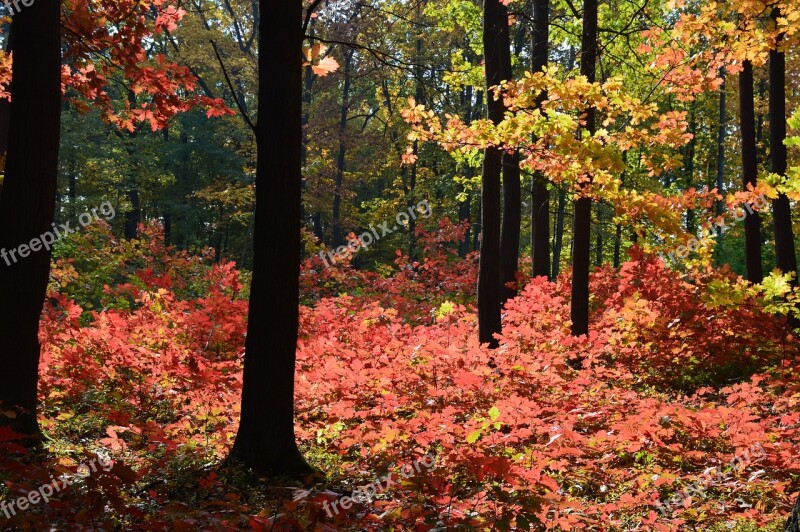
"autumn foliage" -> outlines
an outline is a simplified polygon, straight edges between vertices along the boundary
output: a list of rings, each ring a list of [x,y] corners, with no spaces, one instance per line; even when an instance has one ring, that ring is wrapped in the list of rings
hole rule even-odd
[[[51,523],[71,527],[129,525],[153,529],[196,528],[269,530],[274,524],[284,529],[430,529],[441,527],[623,530],[635,527],[671,531],[693,525],[766,526],[780,522],[797,487],[800,423],[797,352],[781,321],[764,313],[755,299],[727,303],[713,297],[716,285],[735,282],[730,275],[709,272],[691,280],[665,268],[661,260],[635,251],[620,269],[597,269],[592,278],[594,334],[578,339],[569,334],[568,276],[550,284],[541,278],[530,281],[506,309],[501,347],[491,352],[477,343],[474,303],[461,294],[476,279],[473,261],[452,261],[454,226],[445,222],[438,231],[420,234],[431,259],[411,266],[399,255],[394,272],[364,273],[345,265],[324,269],[312,259],[306,263],[296,386],[299,440],[308,457],[329,475],[327,485],[279,490],[231,480],[242,473],[213,467],[230,448],[236,427],[244,340],[247,279],[228,262],[214,263],[212,254],[193,256],[164,247],[158,227],[144,228],[140,241],[118,242],[104,226],[72,238],[59,253],[41,331],[42,427],[51,439],[50,460],[38,465],[7,431],[0,435],[7,495],[21,495],[47,482],[50,474],[72,472],[93,452],[107,452],[116,462],[111,472],[100,472],[51,501],[8,520],[0,514],[0,525]],[[396,480],[372,505],[359,504],[328,519],[322,505],[389,473]],[[437,466],[404,480],[399,468],[432,451]],[[758,444],[766,453],[756,461],[731,462]]]

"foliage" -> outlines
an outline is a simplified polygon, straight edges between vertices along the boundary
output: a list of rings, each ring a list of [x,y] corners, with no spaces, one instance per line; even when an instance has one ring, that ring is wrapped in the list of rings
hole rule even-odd
[[[690,280],[666,268],[660,260],[635,252],[619,270],[605,268],[592,275],[594,330],[601,331],[577,340],[569,335],[568,274],[553,283],[535,278],[507,306],[501,347],[491,352],[476,343],[476,317],[459,281],[474,283],[474,269],[459,273],[465,262],[447,259],[455,227],[444,225],[439,232],[421,236],[431,261],[382,276],[355,271],[347,266],[303,273],[331,286],[306,295],[312,306],[302,306],[297,380],[298,436],[308,456],[329,475],[324,485],[275,491],[234,468],[210,469],[230,449],[237,419],[245,325],[240,276],[230,263],[213,264],[164,247],[156,228],[144,229],[142,241],[121,245],[101,226],[71,238],[59,251],[61,257],[42,323],[42,426],[48,436],[48,459],[32,459],[3,435],[3,476],[8,494],[23,494],[47,481],[49,473],[75,471],[85,452],[108,452],[117,464],[110,474],[72,487],[55,498],[0,525],[56,523],[69,528],[132,526],[263,530],[269,526],[349,529],[522,528],[623,530],[638,526],[658,530],[736,526],[741,530],[779,523],[797,487],[800,440],[796,379],[800,358],[781,321],[762,312],[754,295],[721,301],[718,287],[736,282],[730,274],[710,270]],[[328,519],[322,505],[390,473],[396,480],[371,504],[359,504]],[[429,452],[436,453],[436,467],[401,481],[400,468]],[[764,458],[730,467],[733,460],[758,444],[764,447]],[[100,297],[88,323],[81,325],[82,309],[67,293],[87,301]],[[126,293],[133,304],[113,306],[110,294]],[[667,504],[670,498],[699,485],[681,504]],[[97,266],[112,256],[120,259],[107,271]],[[347,277],[359,275],[360,290]]]

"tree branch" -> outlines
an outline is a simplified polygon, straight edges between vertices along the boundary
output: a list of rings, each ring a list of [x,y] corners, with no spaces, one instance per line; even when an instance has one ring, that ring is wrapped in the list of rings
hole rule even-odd
[[[255,134],[256,132],[256,126],[251,119],[237,96],[236,90],[234,88],[218,49],[214,40],[210,40],[217,59],[222,69],[223,74],[229,88],[232,96],[242,116],[246,123]]]

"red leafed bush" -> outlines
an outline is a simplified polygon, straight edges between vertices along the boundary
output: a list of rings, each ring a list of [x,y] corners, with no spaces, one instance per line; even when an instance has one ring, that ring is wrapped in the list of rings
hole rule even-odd
[[[441,235],[420,235],[426,260],[407,268],[399,257],[394,275],[360,272],[346,267],[304,272],[304,282],[329,277],[335,297],[307,291],[308,305],[302,306],[296,389],[297,433],[306,456],[329,474],[328,484],[287,494],[284,488],[265,501],[262,491],[209,469],[229,452],[237,424],[246,306],[240,274],[229,264],[194,263],[157,245],[140,247],[146,255],[119,263],[130,304],[86,311],[62,293],[52,291],[42,321],[42,426],[55,442],[81,442],[92,450],[104,448],[137,470],[136,485],[120,492],[125,504],[92,517],[111,527],[242,529],[293,528],[361,530],[500,529],[603,530],[707,528],[735,523],[761,528],[780,523],[788,510],[800,473],[800,413],[797,351],[784,344],[782,324],[758,311],[753,300],[718,306],[709,295],[727,276],[711,272],[690,281],[664,269],[656,259],[635,255],[618,270],[605,269],[593,274],[592,333],[587,339],[569,336],[569,279],[530,281],[506,307],[500,348],[492,351],[478,344],[470,287],[474,285],[475,263],[454,258],[445,226]],[[384,479],[379,498],[327,517],[323,505],[379,478]],[[85,522],[66,494],[59,504],[39,510],[67,528]],[[403,478],[402,468],[430,452],[436,456],[436,466]],[[33,474],[28,467],[6,468],[7,486]],[[68,289],[84,277],[78,263],[64,278]],[[84,282],[81,297],[97,293]],[[119,284],[99,294],[120,294]],[[350,281],[349,294],[337,295]]]

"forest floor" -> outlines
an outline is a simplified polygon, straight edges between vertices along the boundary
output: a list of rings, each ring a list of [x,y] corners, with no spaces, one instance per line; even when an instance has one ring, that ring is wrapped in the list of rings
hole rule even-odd
[[[738,280],[722,271],[687,278],[665,268],[660,259],[635,254],[617,270],[606,268],[592,274],[592,334],[576,340],[569,335],[569,285],[564,276],[554,283],[531,279],[505,309],[502,347],[493,351],[479,345],[472,298],[475,276],[474,260],[456,260],[430,242],[424,265],[386,275],[359,272],[346,265],[327,269],[311,258],[304,269],[297,379],[297,437],[308,461],[325,474],[304,483],[258,478],[224,462],[236,432],[249,279],[230,263],[216,263],[167,249],[151,227],[137,243],[118,243],[102,227],[77,237],[58,260],[41,330],[41,423],[47,447],[39,454],[23,450],[9,431],[0,431],[1,501],[18,500],[61,478],[55,493],[27,509],[0,507],[0,527],[13,529],[294,530],[442,530],[446,529],[539,530],[779,530],[800,486],[800,360],[795,339],[780,320],[762,312],[758,301],[737,290]]]

